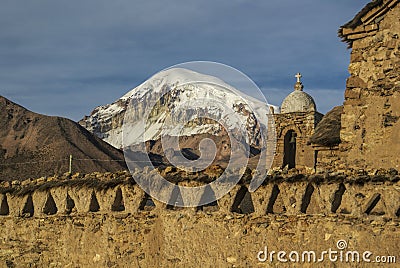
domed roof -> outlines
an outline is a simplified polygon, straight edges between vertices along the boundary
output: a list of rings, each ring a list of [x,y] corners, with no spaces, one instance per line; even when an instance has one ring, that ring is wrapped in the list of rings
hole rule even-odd
[[[304,112],[309,112],[316,111],[316,105],[314,99],[308,94],[303,91],[303,85],[300,80],[301,76],[298,72],[297,76],[296,74],[297,82],[295,85],[295,91],[289,94],[283,101],[281,107],[281,113]]]

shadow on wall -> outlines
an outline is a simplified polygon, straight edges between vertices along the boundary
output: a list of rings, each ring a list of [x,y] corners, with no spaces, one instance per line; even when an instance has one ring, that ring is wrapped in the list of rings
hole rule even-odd
[[[300,182],[286,182],[265,184],[253,193],[249,192],[246,185],[237,185],[226,195],[219,200],[196,208],[196,212],[219,213],[254,214],[258,215],[279,214],[295,215],[308,214],[339,214],[359,217],[372,216],[383,216],[391,218],[396,218],[400,217],[399,194],[390,182],[382,184],[366,184],[362,185],[347,183],[325,183],[319,184],[304,181]],[[154,200],[136,185],[121,185],[105,190],[99,190],[88,188],[58,187],[42,191],[37,190],[22,196],[14,195],[10,193],[4,193],[0,195],[0,216],[39,217],[80,213],[116,213],[120,212],[137,213],[155,210],[170,211],[178,210],[183,211],[191,208],[183,208],[179,206],[183,201],[177,186],[171,194],[171,203],[176,205],[166,205]]]

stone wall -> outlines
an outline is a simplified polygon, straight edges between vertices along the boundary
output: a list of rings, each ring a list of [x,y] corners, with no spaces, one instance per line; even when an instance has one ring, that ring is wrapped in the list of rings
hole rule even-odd
[[[273,167],[283,167],[284,159],[284,139],[287,132],[291,130],[295,131],[296,135],[296,168],[299,169],[314,168],[315,163],[313,147],[309,143],[309,139],[312,134],[314,134],[315,127],[322,118],[322,114],[315,112],[300,112],[296,113],[277,114],[273,116],[276,129],[276,135],[277,139],[275,156],[274,158]]]
[[[58,178],[42,179],[22,185],[2,183],[0,202],[0,267],[197,267],[248,267],[258,265],[257,253],[267,246],[272,250],[320,250],[335,249],[337,240],[345,240],[351,250],[370,251],[382,255],[396,255],[400,249],[399,223],[400,209],[400,180],[398,174],[387,175],[373,175],[348,176],[338,174],[305,176],[300,174],[271,176],[256,192],[248,193],[246,184],[236,186],[214,205],[200,208],[173,208],[156,201],[149,203],[149,197],[127,176],[119,174],[94,175],[98,180],[90,180],[85,184],[78,178],[68,179]],[[323,267],[337,267],[337,264],[326,262]],[[352,267],[363,267],[357,263]]]
[[[331,172],[336,170],[335,166],[336,166],[339,161],[341,160],[338,146],[329,147],[323,146],[313,145],[313,149],[315,150],[316,155],[316,159],[315,172],[319,173],[320,172],[324,172],[326,171]]]
[[[387,13],[383,13],[385,10],[379,12],[372,10],[360,20],[369,24],[361,25],[354,29],[343,29],[343,36],[352,42],[351,62],[349,66],[350,77],[348,78],[345,95],[344,110],[342,117],[341,143],[341,150],[346,161],[338,168],[399,168],[400,162],[400,148],[399,144],[400,136],[400,39],[400,5],[396,5],[398,1],[383,1],[391,4],[392,8],[387,7]],[[372,18],[367,20],[368,15]]]

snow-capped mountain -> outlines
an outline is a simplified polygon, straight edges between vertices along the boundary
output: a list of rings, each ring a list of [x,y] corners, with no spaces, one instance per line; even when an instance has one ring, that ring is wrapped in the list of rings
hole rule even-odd
[[[251,145],[257,145],[260,138],[260,120],[266,120],[269,108],[266,104],[252,97],[245,95],[218,78],[181,68],[171,68],[158,73],[113,103],[95,108],[90,116],[85,116],[79,123],[93,133],[115,147],[122,148],[122,133],[125,113],[128,109],[130,114],[129,132],[138,138],[142,134],[146,140],[156,140],[160,137],[162,127],[164,133],[173,134],[179,132],[180,137],[206,133],[218,136],[224,129],[215,121],[223,121],[230,132],[245,127],[249,138],[247,142]],[[148,115],[145,127],[139,123],[146,111]],[[213,120],[202,117],[202,115],[212,115]],[[181,122],[186,122],[185,127],[181,129]],[[276,112],[279,107],[272,106]],[[148,111],[150,105],[152,111]],[[201,119],[195,119],[198,115]]]

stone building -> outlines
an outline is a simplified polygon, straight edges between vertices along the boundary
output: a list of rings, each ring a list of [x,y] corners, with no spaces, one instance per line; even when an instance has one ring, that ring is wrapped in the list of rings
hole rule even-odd
[[[347,80],[343,113],[341,119],[341,125],[340,138],[342,142],[339,147],[344,160],[341,168],[360,168],[364,169],[391,168],[399,169],[400,165],[400,75],[400,9],[399,0],[377,0],[370,3],[349,22],[340,28],[339,35],[352,49],[349,70],[350,76]]]
[[[297,81],[294,87],[294,91],[287,96],[283,101],[281,105],[280,113],[274,114],[274,118],[276,130],[277,142],[275,157],[273,165],[274,167],[303,169],[307,167],[310,168],[314,168],[316,159],[314,150],[308,141],[310,136],[314,134],[315,128],[322,117],[322,114],[317,111],[315,102],[310,95],[303,91],[304,87],[300,79],[302,74],[296,74]]]
[[[400,9],[399,0],[377,0],[368,4],[349,22],[339,29],[339,37],[352,48],[349,69],[350,76],[347,80],[343,106],[336,107],[325,115],[312,134],[309,139],[314,155],[314,168],[318,171],[335,170],[362,169],[366,170],[400,168],[400,121],[400,74]],[[309,166],[310,150],[306,145],[308,155],[303,157]]]

